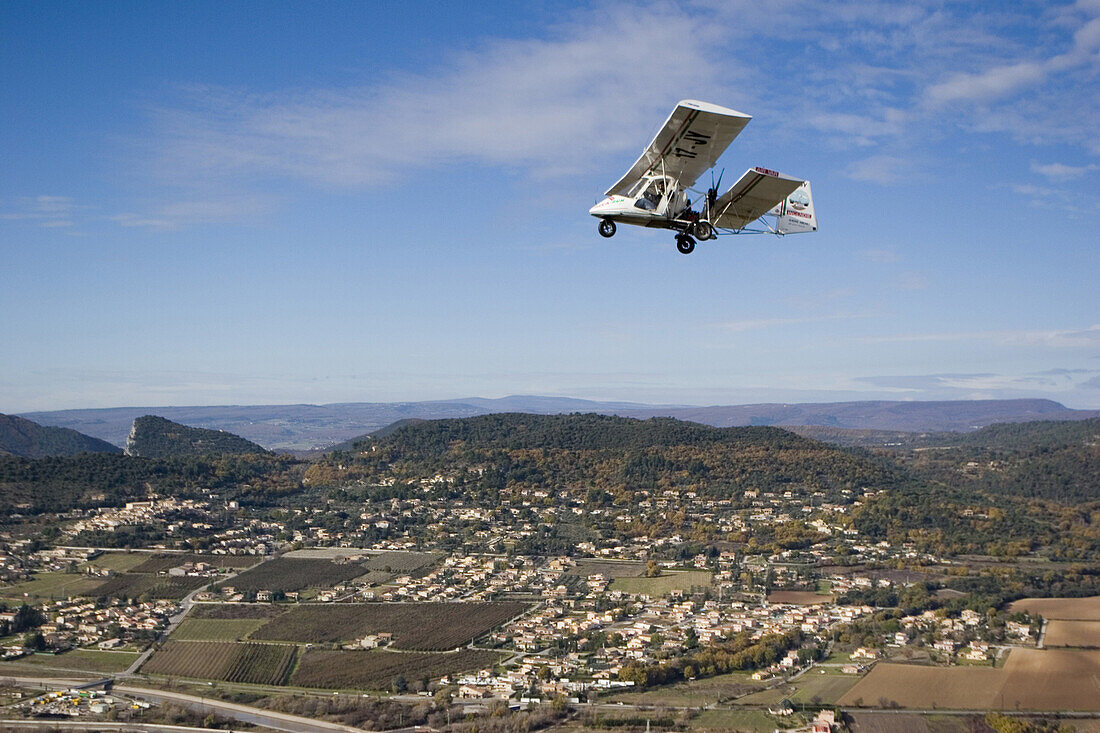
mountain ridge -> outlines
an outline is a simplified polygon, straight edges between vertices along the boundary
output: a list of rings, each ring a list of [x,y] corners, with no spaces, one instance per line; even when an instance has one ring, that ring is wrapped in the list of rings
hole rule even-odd
[[[77,455],[83,453],[122,453],[118,447],[106,441],[90,436],[69,428],[42,425],[19,416],[0,414],[0,454],[29,458],[36,458]]]
[[[912,432],[968,431],[994,423],[1040,420],[1077,420],[1100,417],[1100,410],[1076,410],[1046,399],[913,402],[874,401],[823,403],[767,403],[722,406],[646,405],[629,402],[603,402],[565,398],[516,395],[497,399],[473,398],[416,402],[198,406],[104,408],[25,413],[20,416],[43,425],[71,428],[122,447],[134,419],[147,414],[156,414],[179,423],[209,429],[224,430],[271,449],[325,449],[405,419],[438,419],[466,417],[497,412],[529,412],[533,414],[592,412],[639,418],[666,416],[722,427],[753,425],[791,426],[816,425],[838,428],[890,430]]]

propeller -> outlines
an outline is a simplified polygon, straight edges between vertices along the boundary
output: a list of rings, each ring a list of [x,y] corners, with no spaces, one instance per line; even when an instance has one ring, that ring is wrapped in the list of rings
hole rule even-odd
[[[713,169],[711,173],[712,184],[707,193],[707,198],[708,210],[715,204],[722,178],[724,174],[724,167],[719,175],[717,183],[714,182]]]

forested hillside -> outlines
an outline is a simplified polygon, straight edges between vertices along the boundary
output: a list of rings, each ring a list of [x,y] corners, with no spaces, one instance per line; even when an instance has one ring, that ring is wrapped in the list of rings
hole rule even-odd
[[[500,414],[461,419],[417,422],[403,425],[382,435],[356,440],[354,450],[336,452],[310,469],[311,481],[337,483],[346,478],[377,478],[389,472],[410,476],[440,471],[463,473],[467,485],[497,490],[516,485],[547,487],[587,487],[605,490],[676,487],[718,494],[742,493],[745,488],[791,488],[834,490],[893,485],[900,476],[884,461],[875,461],[771,427],[717,428],[665,418],[642,420],[596,415],[554,415]]]
[[[67,428],[47,427],[16,416],[0,414],[0,455],[9,455],[32,458],[39,458],[51,456],[69,456],[84,453],[122,453],[119,448],[106,442]]]
[[[261,446],[227,432],[185,426],[157,416],[148,415],[135,419],[127,442],[126,453],[132,456],[154,458],[224,454],[264,454],[269,452]]]

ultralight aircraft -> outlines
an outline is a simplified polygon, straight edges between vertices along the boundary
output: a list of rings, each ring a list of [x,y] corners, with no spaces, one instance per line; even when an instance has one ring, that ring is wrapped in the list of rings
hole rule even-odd
[[[701,198],[697,212],[688,194],[697,180],[716,165],[718,159],[749,121],[751,116],[715,104],[685,99],[679,103],[647,148],[626,174],[605,193],[605,198],[590,209],[590,214],[599,219],[598,232],[604,237],[614,236],[618,223],[675,230],[678,251],[687,255],[694,250],[696,242],[714,239],[721,234],[767,233],[783,235],[817,230],[810,183],[761,167],[751,168],[723,194],[718,194],[721,175],[705,193],[695,192]]]

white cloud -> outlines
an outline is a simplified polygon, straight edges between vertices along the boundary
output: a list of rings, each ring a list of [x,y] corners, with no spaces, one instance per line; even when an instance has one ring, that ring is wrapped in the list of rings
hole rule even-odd
[[[920,334],[903,334],[865,337],[859,340],[874,343],[913,342],[954,342],[973,341],[990,342],[1007,346],[1038,346],[1054,348],[1100,347],[1100,324],[1078,329],[958,332]]]
[[[845,175],[854,180],[871,182],[886,185],[896,183],[908,177],[909,162],[901,157],[886,155],[876,155],[850,164],[845,171]]]
[[[947,80],[930,87],[927,92],[928,99],[933,105],[938,106],[958,101],[969,103],[982,102],[1002,97],[1023,87],[1037,84],[1045,78],[1047,72],[1042,65],[1030,62],[1023,62],[1015,64],[991,68],[981,73],[957,73]]]
[[[1090,164],[1082,166],[1072,166],[1059,163],[1044,164],[1031,163],[1031,170],[1044,176],[1053,181],[1065,181],[1080,178],[1087,173],[1098,169],[1097,164]]]
[[[595,156],[639,149],[670,104],[717,76],[717,64],[708,52],[714,32],[687,14],[657,9],[601,9],[600,21],[563,26],[553,38],[527,41],[493,40],[426,73],[394,75],[374,85],[259,95],[240,90],[195,87],[184,105],[156,112],[162,136],[160,163],[167,179],[270,176],[304,180],[321,186],[378,186],[410,174],[413,169],[443,163],[475,162],[528,168],[537,173],[564,173],[583,169]],[[691,39],[655,59],[651,50],[668,48],[668,38]],[[722,64],[724,75],[737,75],[736,65]]]

